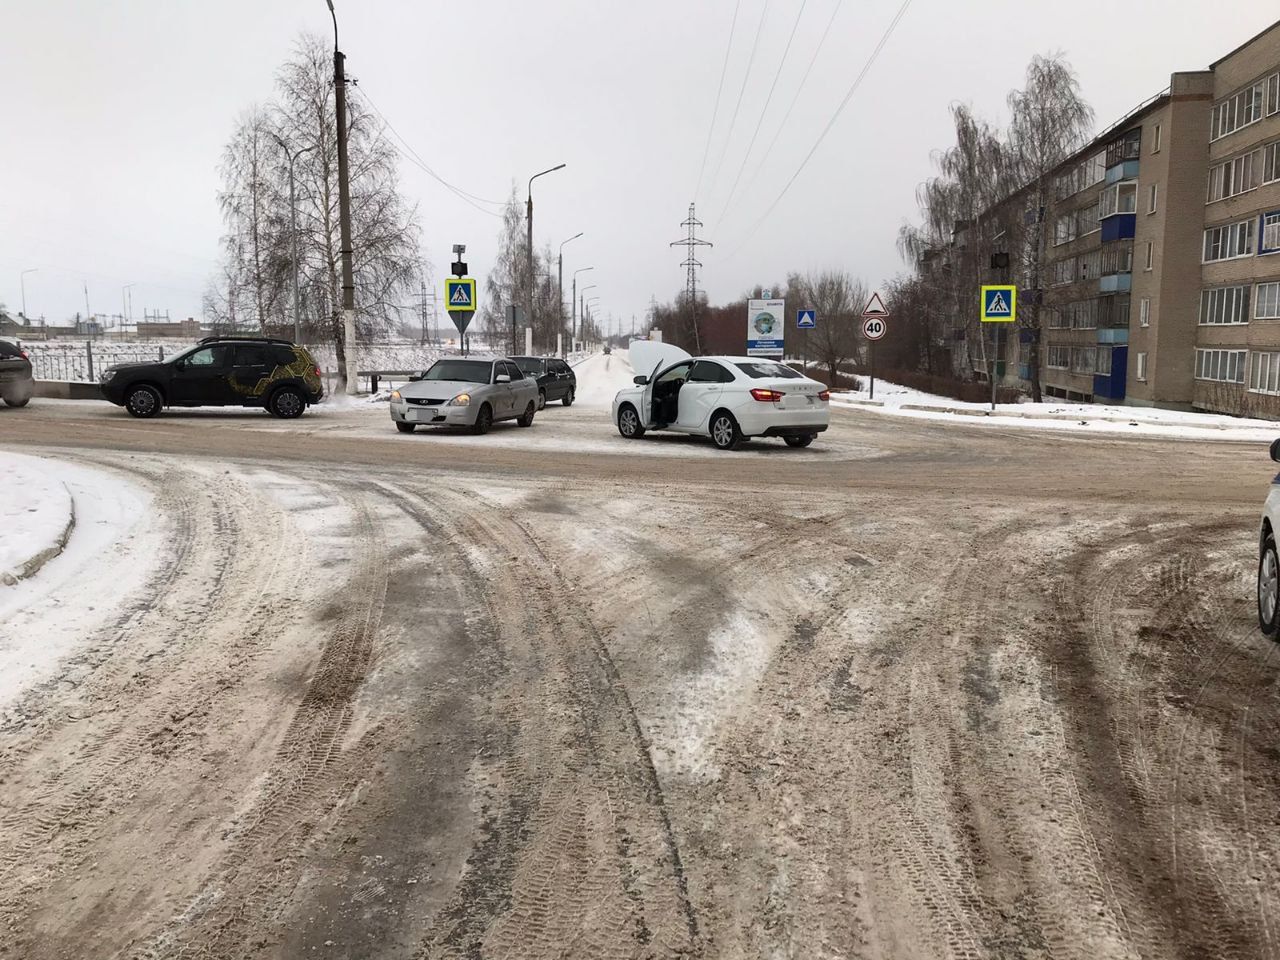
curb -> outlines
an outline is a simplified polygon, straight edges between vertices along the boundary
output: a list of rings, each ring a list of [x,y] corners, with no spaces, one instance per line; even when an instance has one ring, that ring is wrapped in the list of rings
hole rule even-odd
[[[16,567],[8,571],[0,572],[0,585],[13,586],[24,580],[31,578],[47,564],[64,552],[76,525],[75,500],[67,490],[71,506],[69,518],[65,527],[53,545],[43,550]]]

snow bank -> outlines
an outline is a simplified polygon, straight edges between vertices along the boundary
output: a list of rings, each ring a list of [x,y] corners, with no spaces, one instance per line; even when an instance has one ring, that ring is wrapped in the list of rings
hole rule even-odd
[[[1266,420],[1142,407],[1054,401],[1036,404],[1026,400],[1017,403],[992,405],[954,400],[877,379],[875,386],[875,399],[871,400],[869,383],[864,379],[862,390],[832,393],[831,405],[863,409],[888,415],[1007,427],[1191,439],[1214,439],[1244,442],[1269,442],[1280,434],[1280,423]]]
[[[162,552],[158,520],[150,514],[150,494],[113,472],[4,452],[3,464],[15,463],[46,486],[61,486],[74,506],[76,521],[63,550],[35,575],[10,586],[0,585],[0,710],[8,706],[23,690],[52,676],[58,663],[112,616],[150,578],[153,560]]]
[[[0,461],[0,550],[0,590],[36,573],[43,564],[63,550],[72,532],[75,517],[71,493],[58,475],[59,463],[39,458],[7,453]]]

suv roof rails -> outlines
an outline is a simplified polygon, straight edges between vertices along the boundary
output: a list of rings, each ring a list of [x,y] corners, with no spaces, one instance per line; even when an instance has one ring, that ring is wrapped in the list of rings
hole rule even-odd
[[[228,341],[283,344],[295,347],[294,341],[284,338],[242,335],[207,336],[198,341],[199,344],[204,344]]]

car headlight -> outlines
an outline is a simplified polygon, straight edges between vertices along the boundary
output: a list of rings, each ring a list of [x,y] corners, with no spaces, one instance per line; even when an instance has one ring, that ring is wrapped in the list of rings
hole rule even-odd
[[[399,390],[393,390],[390,395],[390,399],[397,400],[401,399],[401,394]]]
[[[454,397],[448,402],[447,406],[469,406],[471,399],[470,395],[465,392]]]

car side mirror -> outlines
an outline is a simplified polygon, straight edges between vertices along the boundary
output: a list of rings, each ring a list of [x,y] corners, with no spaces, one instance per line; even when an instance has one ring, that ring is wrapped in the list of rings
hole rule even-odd
[[[507,383],[511,383],[511,377],[506,374],[498,374],[495,378],[495,384]]]
[[[424,371],[409,376],[409,382],[418,382],[425,379],[425,371]]]
[[[636,385],[643,386],[648,384],[648,378],[642,375],[638,375],[633,378],[633,383]]]
[[[1280,439],[1273,441],[1270,448],[1270,456],[1273,461],[1280,462]]]

